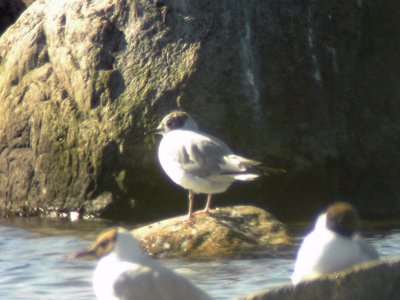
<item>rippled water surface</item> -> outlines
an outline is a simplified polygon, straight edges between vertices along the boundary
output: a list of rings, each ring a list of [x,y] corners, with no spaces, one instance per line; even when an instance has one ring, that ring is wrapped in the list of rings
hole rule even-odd
[[[69,222],[22,219],[11,221],[1,221],[0,226],[0,299],[94,299],[91,284],[91,278],[95,263],[86,261],[70,259],[69,255],[83,247],[87,246],[90,240],[95,237],[97,233],[106,227],[104,223],[92,221],[88,222],[70,223]],[[217,299],[230,299],[246,295],[251,292],[275,287],[289,282],[289,278],[293,265],[293,255],[286,255],[281,257],[247,260],[219,260],[204,262],[169,260],[163,261],[167,266],[186,276]],[[369,240],[375,245],[382,256],[387,257],[400,255],[400,229],[391,228],[374,231],[367,234]]]

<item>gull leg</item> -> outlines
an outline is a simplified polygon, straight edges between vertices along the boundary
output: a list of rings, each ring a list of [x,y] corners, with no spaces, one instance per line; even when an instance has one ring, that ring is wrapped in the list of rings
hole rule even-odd
[[[192,212],[193,206],[194,194],[192,190],[189,190],[189,196],[188,194],[189,201],[189,205],[187,219],[191,219],[193,217],[193,213]]]
[[[197,214],[208,214],[210,209],[212,194],[208,194],[207,198],[207,202],[205,208],[202,210],[195,213]]]
[[[206,205],[204,209],[204,212],[207,213],[209,212],[211,203],[212,194],[208,194],[207,199]]]

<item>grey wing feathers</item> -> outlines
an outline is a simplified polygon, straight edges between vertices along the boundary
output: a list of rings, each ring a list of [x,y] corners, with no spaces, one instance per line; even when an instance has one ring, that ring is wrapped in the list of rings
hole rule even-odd
[[[217,173],[221,170],[221,166],[224,162],[224,157],[232,153],[230,149],[222,142],[214,139],[210,139],[205,136],[200,135],[189,145],[181,145],[180,157],[179,159],[184,162],[184,169],[189,172],[196,176],[205,177]]]
[[[154,270],[147,267],[142,267],[137,270],[124,272],[114,284],[115,295],[122,300],[145,300],[149,299],[172,300],[197,299],[202,300],[211,299],[207,294],[195,286],[186,279],[166,269]]]
[[[151,272],[149,268],[143,269],[132,271],[127,271],[121,274],[114,284],[114,292],[115,296],[119,299],[124,300],[145,299],[145,297],[152,298],[156,295],[155,294],[154,283],[151,277]]]
[[[357,237],[358,243],[363,253],[367,256],[368,260],[378,259],[379,258],[379,254],[375,248],[365,240],[360,237]]]
[[[262,174],[266,175],[271,174],[284,173],[285,171],[281,169],[274,169],[261,166],[261,162],[233,154],[233,153],[225,143],[216,138],[201,134],[197,134],[192,137],[191,143],[180,144],[176,152],[176,160],[183,164],[183,169],[195,176],[201,177],[218,176],[234,178],[240,180],[251,180]],[[250,177],[242,176],[250,173]]]

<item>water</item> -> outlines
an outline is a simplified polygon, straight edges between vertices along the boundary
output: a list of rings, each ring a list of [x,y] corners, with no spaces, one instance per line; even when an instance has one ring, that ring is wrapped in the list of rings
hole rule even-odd
[[[91,277],[96,262],[70,259],[69,255],[89,244],[89,240],[93,239],[99,231],[105,228],[107,224],[93,221],[87,222],[72,223],[66,222],[22,219],[11,221],[3,220],[0,224],[0,299],[94,299],[91,284]],[[293,255],[280,257],[248,260],[231,260],[197,261],[163,260],[164,264],[181,274],[185,275],[197,285],[210,293],[216,299],[231,299],[249,294],[253,292],[279,286],[290,282],[289,278],[293,267]],[[400,255],[400,229],[387,228],[366,233],[368,238],[376,247],[383,257]]]

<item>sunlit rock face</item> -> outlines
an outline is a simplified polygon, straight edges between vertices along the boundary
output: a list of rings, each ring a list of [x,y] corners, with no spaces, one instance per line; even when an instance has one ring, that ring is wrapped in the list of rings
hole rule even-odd
[[[381,215],[399,213],[399,171],[398,107],[399,31],[396,27],[399,13],[397,6],[369,1],[333,1],[329,2],[301,1],[239,1],[234,4],[224,1],[138,1],[36,0],[0,38],[0,197],[2,214],[37,215],[48,210],[69,210],[84,207],[89,214],[101,212],[104,216],[147,221],[185,209],[185,194],[165,178],[155,156],[157,144],[145,131],[154,127],[168,111],[179,108],[191,113],[202,129],[223,139],[236,153],[260,160],[269,166],[287,168],[287,175],[261,179],[257,183],[232,187],[221,199],[229,199],[229,204],[247,201],[268,208],[284,218],[304,218],[312,215],[329,200],[341,198],[355,203],[362,214],[371,213]]]
[[[400,279],[400,258],[395,258],[388,261],[378,261],[361,264],[351,268],[345,271],[326,276],[319,279],[304,282],[295,286],[290,285],[264,292],[255,293],[240,299],[253,300],[284,300],[295,299],[299,300],[336,299],[400,299],[400,293],[399,285]]]
[[[19,16],[26,7],[23,1],[21,0],[1,0],[0,3],[0,35],[10,26],[14,23]]]
[[[293,244],[286,231],[286,227],[272,215],[261,209],[250,206],[232,206],[219,209],[212,210],[209,215],[195,215],[193,219],[187,220],[185,216],[168,219],[133,230],[133,234],[140,242],[145,251],[150,255],[161,258],[177,258],[204,259],[256,257],[268,257],[282,255],[293,248]]]

